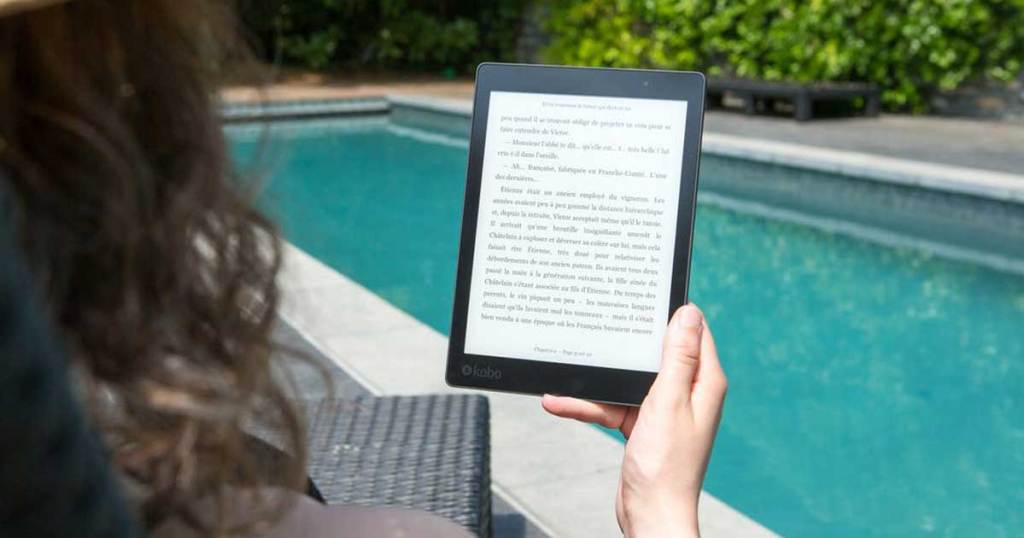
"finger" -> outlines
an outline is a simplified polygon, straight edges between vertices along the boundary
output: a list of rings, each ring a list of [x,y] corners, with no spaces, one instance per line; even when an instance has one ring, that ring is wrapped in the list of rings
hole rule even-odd
[[[541,402],[544,409],[551,414],[564,418],[569,418],[589,423],[598,424],[608,428],[619,429],[625,424],[628,408],[624,406],[591,402],[575,398],[549,395],[544,395]]]
[[[727,389],[727,379],[720,363],[712,332],[705,322],[701,343],[701,353],[692,394],[692,403],[697,417],[709,421],[717,421],[720,414]]]
[[[629,439],[635,424],[638,418],[639,407],[631,407],[626,409],[624,418],[622,424],[619,428],[620,431],[626,439]]]
[[[679,406],[689,404],[691,391],[701,354],[701,336],[705,322],[702,313],[694,304],[688,304],[678,309],[668,325],[664,340],[661,368],[648,396],[659,405]]]

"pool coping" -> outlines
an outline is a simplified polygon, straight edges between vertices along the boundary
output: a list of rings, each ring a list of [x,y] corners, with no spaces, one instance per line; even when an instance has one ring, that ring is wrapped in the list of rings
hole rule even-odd
[[[805,145],[709,132],[704,131],[702,141],[702,153],[742,159],[859,178],[900,185],[973,196],[1024,205],[1024,175],[890,157],[869,153],[823,148]],[[388,95],[387,101],[391,109],[397,106],[472,118],[472,101],[444,99],[421,95]]]
[[[225,123],[253,122],[271,120],[319,118],[343,115],[347,116],[358,115],[385,114],[390,110],[390,102],[384,97],[365,97],[361,98],[329,99],[290,101],[250,102],[225,102],[221,104],[221,116]]]
[[[702,153],[834,174],[885,183],[971,196],[1024,205],[1024,175],[884,156],[870,153],[834,149],[704,131]],[[372,97],[264,102],[224,102],[221,115],[226,123],[357,115],[386,114],[398,107],[456,116],[465,119],[472,118],[472,102],[467,99],[451,99],[415,94]]]
[[[536,397],[499,393],[487,393],[491,404],[492,480],[493,490],[544,532],[553,537],[586,538],[622,536],[613,512],[623,445],[595,428],[578,422],[554,418],[543,412]],[[378,395],[468,392],[446,386],[443,377],[448,338],[291,244],[285,242],[283,266],[278,280],[282,293],[281,316],[305,339],[371,392]],[[776,534],[705,491],[700,502],[701,533],[706,537],[770,537]]]

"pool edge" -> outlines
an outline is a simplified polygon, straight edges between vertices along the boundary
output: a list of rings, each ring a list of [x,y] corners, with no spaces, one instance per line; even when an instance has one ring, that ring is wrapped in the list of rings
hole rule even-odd
[[[706,131],[703,137],[702,153],[774,164],[895,184],[1024,204],[1024,175],[890,157],[867,153],[823,148],[799,144],[736,136]],[[386,99],[391,110],[402,107],[444,114],[468,117],[472,115],[472,102],[468,100],[456,100],[417,95],[387,95]]]
[[[771,206],[773,214],[802,215],[806,218],[788,220],[886,245],[926,250],[941,257],[973,263],[1001,271],[1024,274],[1024,245],[1016,239],[1024,230],[1024,176],[984,170],[899,159],[858,152],[835,150],[713,133],[704,134],[701,190],[697,201],[723,197],[738,202],[733,207]],[[392,123],[467,133],[473,107],[469,101],[404,95],[388,96]],[[784,180],[768,181],[757,167],[773,168],[784,173]]]

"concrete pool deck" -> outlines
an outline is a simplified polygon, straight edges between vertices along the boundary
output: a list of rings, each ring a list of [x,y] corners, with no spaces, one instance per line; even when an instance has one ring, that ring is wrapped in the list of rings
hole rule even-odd
[[[855,117],[817,120],[799,123],[787,118],[767,116],[750,116],[730,111],[708,111],[705,118],[705,132],[773,142],[796,144],[816,148],[844,151],[944,165],[1024,175],[1024,122],[1009,122],[884,114],[875,118]],[[416,94],[449,100],[468,101],[473,93],[472,81],[413,81],[326,82],[319,78],[294,79],[257,90],[251,87],[231,87],[223,89],[222,96],[228,102],[253,102],[261,100],[317,100]]]
[[[706,127],[703,136],[702,153],[741,158],[747,160],[850,176],[890,183],[1024,204],[1024,175],[999,171],[930,162],[841,149],[837,149],[720,133]],[[421,94],[394,94],[387,97],[392,109],[397,106],[470,118],[472,113],[472,101],[468,99],[453,99]],[[1024,172],[1024,166],[1017,171]]]

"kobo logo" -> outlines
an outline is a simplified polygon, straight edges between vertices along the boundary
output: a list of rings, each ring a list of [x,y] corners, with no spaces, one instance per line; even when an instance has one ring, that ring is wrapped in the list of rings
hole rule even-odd
[[[502,372],[495,368],[484,366],[464,364],[461,369],[462,375],[468,377],[475,377],[493,380],[500,380],[502,377]]]

